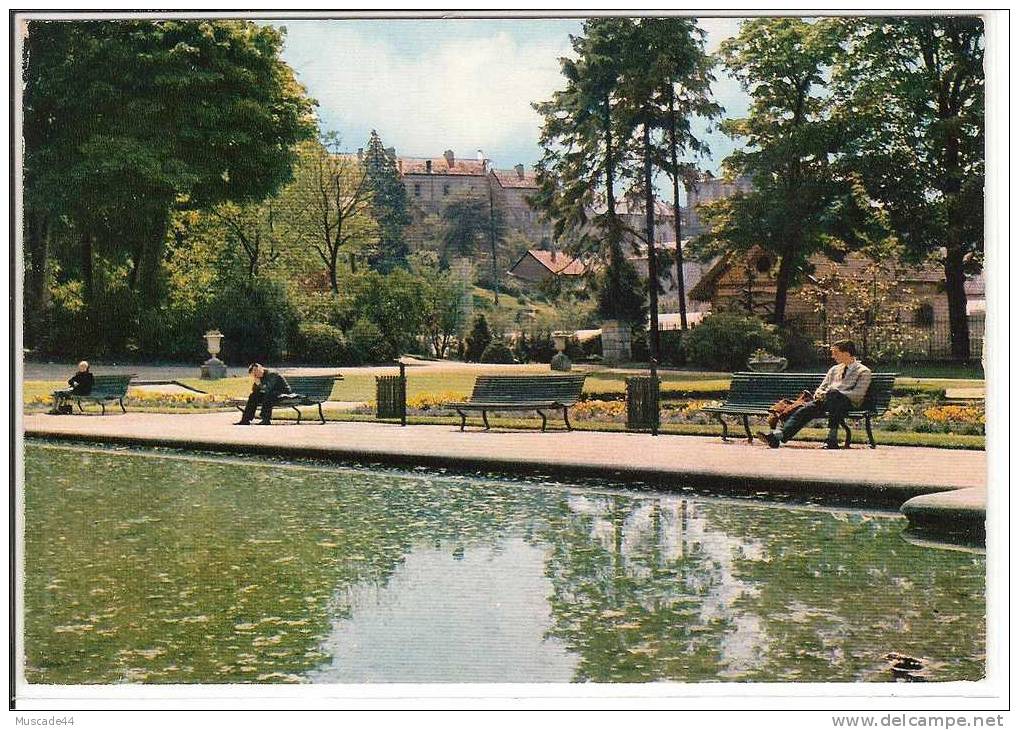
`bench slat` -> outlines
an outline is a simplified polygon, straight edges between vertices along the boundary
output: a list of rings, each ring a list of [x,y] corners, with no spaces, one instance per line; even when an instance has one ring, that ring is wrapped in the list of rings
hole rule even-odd
[[[560,408],[567,409],[580,399],[586,374],[573,375],[502,375],[478,376],[475,381],[470,398],[465,401],[444,404],[460,411],[469,410],[493,411],[502,410],[523,410],[549,408]],[[465,421],[464,417],[461,426],[463,431]]]

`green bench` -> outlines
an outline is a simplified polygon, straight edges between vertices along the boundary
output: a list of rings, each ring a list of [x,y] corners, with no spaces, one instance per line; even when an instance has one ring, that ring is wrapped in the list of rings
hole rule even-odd
[[[118,402],[123,413],[127,413],[123,401],[126,396],[130,381],[134,378],[134,373],[125,375],[93,375],[93,385],[89,394],[68,394],[54,393],[55,398],[65,401],[75,401],[80,412],[85,412],[81,402],[94,402],[100,404],[102,411],[101,415],[105,415],[105,402]],[[54,409],[58,407],[59,403],[55,402]]]
[[[749,421],[750,416],[766,417],[769,413],[769,408],[782,398],[794,399],[804,390],[814,392],[824,379],[823,374],[801,373],[769,373],[739,372],[733,374],[728,395],[721,405],[701,409],[706,412],[715,414],[723,429],[722,440],[727,440],[728,428],[723,416],[728,415],[741,417],[748,441],[753,442]],[[864,401],[859,408],[848,412],[846,419],[864,419],[866,431],[871,449],[876,447],[872,429],[872,418],[888,410],[896,373],[873,373],[870,386]],[[852,434],[844,419],[840,425],[846,433],[845,445],[847,449],[851,444]]]
[[[342,375],[311,376],[288,375],[281,373],[290,387],[290,393],[281,394],[273,405],[273,409],[280,407],[291,407],[297,414],[297,424],[301,424],[302,414],[297,406],[317,406],[320,422],[326,424],[322,407],[322,403],[328,400],[332,392],[335,382],[343,380]],[[243,412],[247,399],[234,399],[230,402]]]
[[[475,381],[470,399],[462,402],[446,403],[445,407],[454,409],[461,417],[461,432],[466,428],[467,411],[481,411],[486,431],[490,428],[487,416],[488,411],[510,411],[535,410],[542,419],[542,431],[546,431],[547,419],[544,411],[549,409],[562,410],[564,421],[568,430],[573,430],[568,418],[568,408],[576,404],[580,398],[586,375],[507,375],[479,376]]]

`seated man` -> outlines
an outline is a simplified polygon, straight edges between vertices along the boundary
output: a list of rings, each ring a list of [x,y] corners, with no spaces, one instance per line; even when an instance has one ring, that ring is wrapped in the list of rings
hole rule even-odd
[[[836,363],[827,373],[823,381],[814,394],[815,400],[794,411],[783,426],[780,422],[772,432],[758,432],[757,436],[772,448],[778,448],[781,444],[790,440],[803,427],[812,420],[827,414],[828,418],[828,434],[824,449],[838,449],[838,428],[847,413],[854,408],[861,406],[869,388],[871,380],[871,371],[856,359],[855,344],[850,340],[841,340],[831,346],[830,352]]]
[[[94,378],[91,372],[89,363],[84,360],[78,363],[77,371],[68,381],[69,388],[53,392],[54,406],[52,413],[71,413],[71,405],[68,401],[75,395],[90,395],[94,382]]]
[[[252,363],[247,370],[254,380],[252,391],[248,398],[241,420],[234,425],[249,425],[259,405],[261,405],[259,425],[269,425],[273,406],[282,394],[289,393],[290,389],[288,384],[284,377],[278,373],[268,370],[258,363]]]

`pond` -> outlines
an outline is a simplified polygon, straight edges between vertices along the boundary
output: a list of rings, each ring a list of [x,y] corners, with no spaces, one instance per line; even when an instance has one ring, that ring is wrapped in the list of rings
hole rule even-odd
[[[913,544],[902,537],[906,521],[892,513],[720,498],[688,492],[629,491],[600,484],[573,484],[183,453],[75,447],[29,441],[25,455],[25,673],[29,683],[228,683],[786,681],[976,680],[984,675],[985,618],[983,554]],[[892,674],[890,654],[919,659],[918,671]]]

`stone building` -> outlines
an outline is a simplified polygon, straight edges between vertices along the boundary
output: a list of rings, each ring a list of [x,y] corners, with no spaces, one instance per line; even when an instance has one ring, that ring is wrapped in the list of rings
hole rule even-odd
[[[420,215],[440,215],[450,201],[466,195],[488,198],[490,190],[489,173],[489,162],[479,150],[477,159],[457,159],[452,150],[446,150],[440,158],[397,157],[397,171],[403,181],[411,208]]]
[[[705,229],[697,210],[699,206],[732,196],[738,192],[745,193],[750,192],[753,188],[750,178],[746,176],[741,176],[732,180],[714,177],[708,172],[686,186],[687,202],[685,209],[688,215],[688,219],[683,221],[682,236],[687,237],[694,237],[703,233]]]
[[[817,311],[809,298],[801,295],[805,287],[825,276],[834,275],[844,279],[860,282],[879,277],[888,291],[894,311],[891,315],[899,321],[912,340],[910,354],[920,358],[943,359],[951,354],[947,296],[944,290],[944,271],[936,265],[918,266],[884,262],[875,268],[875,261],[861,254],[849,253],[839,262],[819,254],[810,258],[809,269],[789,291],[786,308],[786,320],[802,333],[819,341],[829,340],[827,319],[837,319],[842,302],[832,302],[822,311]],[[732,254],[720,257],[689,292],[691,298],[709,306],[711,311],[738,311],[751,312],[765,319],[772,317],[774,312],[776,262],[771,255],[757,246],[744,255]],[[981,274],[967,281],[971,353],[977,356],[982,349],[984,330],[984,282]]]

